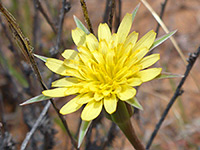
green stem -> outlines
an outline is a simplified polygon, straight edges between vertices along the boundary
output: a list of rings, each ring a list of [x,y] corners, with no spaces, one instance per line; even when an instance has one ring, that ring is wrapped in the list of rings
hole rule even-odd
[[[136,150],[145,150],[144,146],[143,145],[140,141],[136,135],[136,134],[130,120],[130,114],[125,103],[119,100],[116,112],[112,114],[111,115],[112,120],[116,123],[127,138]]]
[[[136,134],[130,120],[128,121],[124,124],[117,124],[121,130],[125,135],[130,142],[136,150],[145,150],[144,146],[143,145],[140,141],[136,135]]]

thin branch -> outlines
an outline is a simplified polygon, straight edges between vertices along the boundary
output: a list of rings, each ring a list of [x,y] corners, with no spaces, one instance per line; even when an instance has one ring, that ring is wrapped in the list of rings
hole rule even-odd
[[[159,121],[156,125],[154,130],[147,144],[146,149],[146,150],[150,150],[149,149],[154,139],[157,134],[157,133],[166,117],[169,111],[176,100],[178,96],[179,97],[183,92],[183,90],[181,89],[192,68],[200,53],[200,46],[197,51],[197,53],[194,53],[190,54],[187,67],[185,72],[184,76],[177,87],[175,92],[173,96],[169,102],[161,117]]]
[[[39,0],[33,0],[36,2],[36,6],[37,8],[42,14],[50,26],[54,32],[56,34],[57,34],[57,30],[54,24],[48,16],[44,10],[44,9],[41,4]]]
[[[104,13],[103,22],[107,23],[108,21],[109,14],[108,16],[108,14],[110,10],[110,4],[111,0],[106,0],[106,7]]]
[[[165,0],[162,4],[161,2],[161,8],[160,17],[162,20],[163,17],[166,6],[166,5],[168,1],[169,0]],[[158,36],[160,26],[159,22],[157,25],[156,32]]]
[[[52,51],[52,56],[54,56],[58,54],[58,51],[60,47],[61,41],[62,32],[64,20],[65,15],[70,9],[71,8],[70,3],[65,0],[63,0],[62,4],[62,8],[61,9],[59,18],[58,31],[56,42],[56,45],[53,52]]]
[[[34,6],[34,10],[33,23],[33,47],[36,48],[37,38],[38,40],[37,35],[39,29],[38,25],[39,27],[39,14],[38,16],[39,12],[38,14],[37,4],[36,0],[33,1]]]
[[[0,11],[2,12],[6,19],[9,24],[9,26],[14,37],[16,42],[18,45],[21,51],[27,59],[28,61],[29,59],[32,68],[35,74],[43,89],[46,90],[48,89],[41,76],[40,72],[36,63],[34,59],[33,53],[32,52],[32,48],[29,42],[28,38],[27,38],[24,36],[15,19],[7,9],[0,3]],[[72,136],[67,125],[66,121],[63,117],[59,112],[59,110],[55,105],[52,99],[50,99],[50,101],[57,114],[61,120],[67,132],[68,133],[72,143],[74,147],[77,147],[77,143],[76,142]]]
[[[34,124],[31,130],[29,131],[31,132],[28,132],[21,146],[20,150],[25,150],[26,147],[29,141],[36,130],[40,124],[40,123],[45,116],[51,104],[50,100],[45,106],[37,120]]]
[[[13,41],[11,39],[10,34],[8,34],[8,32],[7,28],[3,22],[1,18],[1,15],[0,18],[0,22],[3,29],[2,31],[4,32],[6,37],[8,40],[10,44],[10,46],[9,46],[12,52],[13,50],[14,52],[15,47]]]
[[[122,1],[120,0],[118,0],[118,5],[117,10],[118,8],[118,15],[116,12],[116,17],[115,21],[116,19],[115,23],[115,27],[116,33],[119,26],[121,17],[122,5]]]
[[[89,18],[87,7],[85,1],[86,0],[80,0],[81,6],[83,11],[84,17],[88,27],[89,31],[93,34],[94,34],[91,22]]]
[[[165,24],[164,23],[153,9],[149,3],[145,0],[140,0],[144,5],[151,13],[152,15],[155,19],[160,25],[165,32],[168,33],[169,33],[169,31]],[[175,37],[171,36],[170,39],[176,50],[180,56],[183,61],[185,65],[185,67],[188,63],[183,53],[178,44],[174,38]],[[197,87],[200,92],[200,87],[195,76],[194,75],[192,71],[191,74],[191,75],[193,79],[194,80]]]
[[[162,4],[161,2],[161,11],[159,16],[161,20],[162,20],[166,6],[166,5],[168,1],[169,0],[165,0]],[[159,21],[157,24],[156,31],[155,31],[157,34],[158,35],[160,27]],[[151,50],[148,54],[149,55],[153,54],[153,51],[156,49]]]
[[[107,149],[106,148],[107,146],[111,146],[117,134],[117,125],[116,124],[112,122],[112,124],[109,130],[105,141],[104,142],[103,144],[102,142],[102,146],[101,150]]]
[[[63,39],[61,39],[62,28],[64,20],[64,17],[66,13],[70,10],[71,6],[70,7],[70,2],[67,1],[66,3],[66,0],[63,0],[63,7],[61,8],[61,12],[58,26],[58,30],[52,20],[50,18],[44,10],[44,9],[39,0],[34,0],[36,4],[37,9],[40,11],[46,20],[48,24],[49,24],[53,31],[56,35],[58,34],[56,42],[56,46],[58,43],[60,46],[60,42],[63,45],[65,45],[65,43]],[[54,56],[58,53],[57,50],[58,49],[60,48],[55,47],[53,50],[52,55]]]
[[[115,10],[115,0],[107,0],[106,4],[106,8],[105,9],[103,22],[108,23],[108,25],[111,31],[112,31],[112,27],[113,17]]]
[[[62,114],[59,113],[59,109],[54,105],[56,104],[54,104],[52,99],[50,99],[51,102],[53,106],[56,111],[57,114],[61,120],[69,136],[71,140],[72,144],[75,148],[76,149],[78,150],[77,145],[77,143],[70,132],[70,131],[67,124],[66,120],[63,118]]]
[[[6,132],[7,130],[7,126],[4,116],[4,105],[1,91],[0,94],[0,118],[2,126],[2,128],[0,125],[0,130],[1,128],[4,129]]]
[[[109,18],[108,23],[109,26],[111,31],[112,31],[112,27],[113,17],[115,11],[115,7],[116,3],[115,5],[115,0],[112,0],[112,4],[111,2],[112,6],[111,4],[111,10],[109,14]]]
[[[62,5],[61,13],[59,19],[60,17],[58,27],[58,33],[56,42],[57,44],[58,49],[60,46],[62,32],[64,20],[65,15],[70,9],[71,8],[70,3],[65,0],[63,0]]]

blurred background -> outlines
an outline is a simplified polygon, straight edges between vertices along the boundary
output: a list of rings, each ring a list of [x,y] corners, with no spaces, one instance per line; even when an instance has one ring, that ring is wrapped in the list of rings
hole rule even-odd
[[[33,72],[28,62],[21,53],[16,45],[4,16],[0,13],[0,131],[0,149],[13,150],[20,149],[21,145],[27,134],[33,126],[47,102],[37,103],[21,107],[19,104],[30,98],[41,94],[42,89]],[[76,26],[72,16],[75,15],[85,24],[80,2],[76,0],[67,1],[65,8],[65,14],[62,21],[63,0],[53,0],[49,1],[45,0],[6,0],[0,2],[12,13],[24,34],[28,39],[33,47],[33,53],[49,57],[54,57],[62,59],[60,55],[65,49],[69,48],[76,49],[71,37],[71,30],[77,27]],[[184,92],[176,101],[169,113],[153,143],[151,149],[158,150],[195,150],[200,149],[200,96],[198,87],[200,83],[200,63],[199,57],[192,70],[193,78],[189,75],[183,87]],[[176,78],[172,79],[155,80],[144,84],[139,88],[137,97],[145,110],[136,113],[132,118],[132,122],[139,137],[145,146],[160,117],[167,104],[171,98],[181,78]],[[200,0],[178,0],[176,1],[168,0],[166,6],[163,17],[164,22],[170,31],[177,30],[174,37],[186,58],[200,46]],[[60,150],[73,149],[71,142],[54,110],[51,106],[50,109],[31,139],[26,149],[29,150],[40,150],[47,149]],[[118,128],[102,115],[96,120],[90,128],[85,140],[80,149],[95,150],[101,149],[112,150],[128,150],[133,149],[131,145]],[[170,40],[168,40],[155,49],[153,53],[161,53],[161,58],[155,66],[161,66],[163,71],[181,75],[185,73],[186,66]],[[146,7],[141,3],[131,30],[139,33],[140,37],[153,28],[155,32],[158,24]],[[98,24],[107,20],[106,5],[107,7],[111,0],[87,0],[86,2],[90,19],[95,33],[97,33]],[[114,33],[120,21],[127,12],[131,13],[140,2],[139,0],[116,0],[113,28]],[[73,136],[77,137],[78,131],[80,124],[80,110],[65,117],[66,121]],[[42,61],[36,58],[40,70],[44,81],[50,88],[50,83],[59,77],[48,70]],[[149,0],[147,1],[156,12],[160,14],[162,3],[166,0]],[[55,99],[55,104],[59,108],[68,101],[71,97]],[[166,33],[160,27],[157,37],[164,35]]]

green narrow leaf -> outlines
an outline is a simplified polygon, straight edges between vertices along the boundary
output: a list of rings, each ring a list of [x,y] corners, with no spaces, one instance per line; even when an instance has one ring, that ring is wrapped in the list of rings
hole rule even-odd
[[[78,149],[82,143],[83,140],[85,136],[92,121],[83,121],[82,119],[82,121],[79,133],[78,142]]]
[[[46,62],[48,58],[48,57],[41,56],[36,54],[33,55],[38,58],[44,62]]]
[[[44,96],[43,94],[40,95],[36,96],[28,100],[23,103],[20,104],[20,106],[23,106],[28,104],[32,104],[33,103],[42,101],[47,100],[53,97]]]
[[[177,30],[171,32],[167,34],[166,34],[163,36],[156,39],[150,48],[150,51],[165,41],[169,38],[174,34],[175,34]]]
[[[140,6],[140,2],[133,11],[132,14],[132,21],[134,21],[134,19],[138,10]]]
[[[132,99],[125,101],[132,106],[137,108],[141,110],[143,110],[143,108],[138,101],[136,97],[132,98]]]
[[[175,78],[182,77],[180,78],[184,77],[184,75],[176,74],[174,74],[166,72],[163,72],[154,79],[162,79],[171,78]]]
[[[86,34],[90,34],[90,32],[88,30],[80,20],[74,15],[73,18],[74,16],[74,20],[75,22],[77,27],[83,30]]]

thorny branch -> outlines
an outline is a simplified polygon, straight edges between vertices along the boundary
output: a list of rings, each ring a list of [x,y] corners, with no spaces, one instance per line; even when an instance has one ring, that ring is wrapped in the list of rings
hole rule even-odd
[[[200,53],[200,47],[199,47],[196,53],[194,53],[190,54],[188,61],[188,64],[186,70],[184,74],[184,76],[177,87],[175,92],[173,96],[169,102],[161,117],[159,121],[156,125],[154,130],[147,144],[146,149],[146,150],[150,150],[149,149],[154,139],[157,134],[157,133],[166,117],[169,111],[176,100],[178,96],[179,97],[183,92],[182,87],[190,72],[192,68]]]

